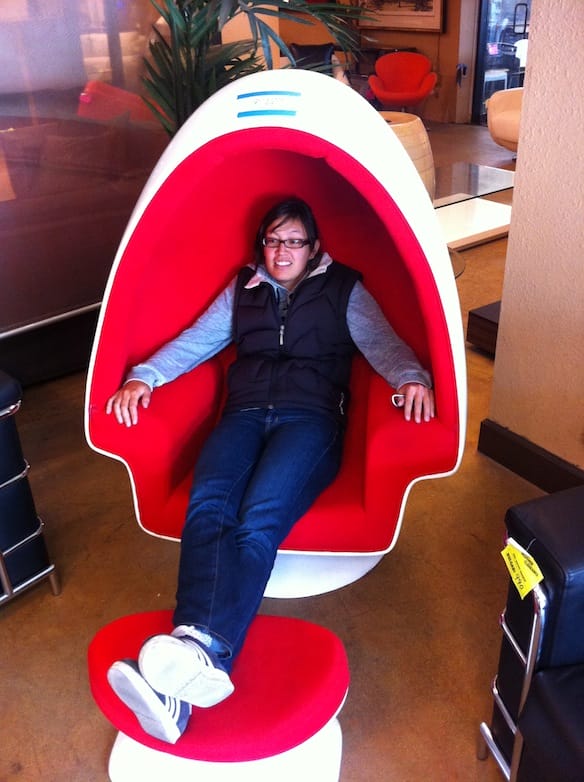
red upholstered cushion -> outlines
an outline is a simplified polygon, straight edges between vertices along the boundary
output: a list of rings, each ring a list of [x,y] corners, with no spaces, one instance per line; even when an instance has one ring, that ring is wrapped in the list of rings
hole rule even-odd
[[[339,638],[323,627],[298,619],[260,615],[255,619],[232,674],[236,690],[231,697],[211,709],[194,709],[187,731],[175,745],[159,741],[144,733],[132,712],[117,697],[107,683],[107,670],[113,661],[127,657],[136,658],[143,641],[153,634],[171,632],[171,611],[157,611],[132,615],[116,620],[100,630],[90,644],[88,659],[91,689],[98,706],[116,728],[137,741],[150,747],[183,757],[214,762],[239,762],[255,760],[284,752],[302,743],[319,731],[340,710],[348,688],[349,674],[346,652]]]
[[[418,53],[404,52],[397,52],[384,55],[375,62],[375,71],[385,84],[386,88],[396,91],[409,91],[419,86],[431,69],[431,61],[424,55]]]

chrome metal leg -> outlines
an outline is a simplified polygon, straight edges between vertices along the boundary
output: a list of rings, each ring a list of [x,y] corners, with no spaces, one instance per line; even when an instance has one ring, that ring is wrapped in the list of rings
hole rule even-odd
[[[520,661],[524,671],[517,713],[521,712],[526,699],[541,650],[541,643],[547,608],[547,595],[538,584],[533,591],[533,614],[527,651],[523,650],[507,623],[504,611],[500,621],[502,631]],[[483,722],[480,726],[480,735],[477,747],[477,759],[484,760],[491,754],[499,767],[507,782],[516,782],[523,746],[523,739],[517,728],[516,722],[507,709],[499,693],[497,685],[497,677],[495,677],[492,688],[495,705],[513,735],[513,747],[511,759],[507,759],[497,744],[488,724]]]
[[[489,749],[485,738],[482,731],[484,726],[486,726],[486,723],[481,723],[478,737],[477,742],[477,747],[476,754],[478,760],[483,761],[487,760],[489,756]]]
[[[58,596],[61,592],[61,587],[60,580],[55,568],[54,564],[50,564],[42,570],[16,586],[12,584],[6,564],[6,557],[30,543],[43,534],[44,524],[42,520],[38,517],[38,528],[31,534],[4,551],[0,553],[0,586],[2,590],[2,594],[0,594],[0,604],[10,600],[19,594],[43,580],[48,579],[53,595]]]
[[[48,577],[49,582],[51,589],[54,596],[59,596],[61,593],[61,584],[60,579],[56,570],[53,570]]]

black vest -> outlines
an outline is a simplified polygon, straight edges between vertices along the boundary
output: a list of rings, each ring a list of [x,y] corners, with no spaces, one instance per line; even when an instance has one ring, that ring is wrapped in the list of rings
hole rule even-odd
[[[227,411],[253,407],[288,407],[320,410],[344,416],[348,401],[351,360],[356,348],[351,338],[346,320],[347,305],[351,291],[361,274],[335,261],[323,273],[304,279],[291,295],[285,320],[281,316],[273,287],[266,281],[250,289],[244,288],[255,272],[247,266],[239,273],[235,293],[233,326],[237,357],[229,369]]]

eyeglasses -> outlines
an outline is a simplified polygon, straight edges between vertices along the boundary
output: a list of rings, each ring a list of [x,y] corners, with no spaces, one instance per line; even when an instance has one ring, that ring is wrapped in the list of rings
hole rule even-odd
[[[310,239],[290,238],[280,239],[276,237],[264,237],[262,241],[263,246],[272,249],[279,248],[282,243],[286,248],[291,250],[298,249],[310,244]]]

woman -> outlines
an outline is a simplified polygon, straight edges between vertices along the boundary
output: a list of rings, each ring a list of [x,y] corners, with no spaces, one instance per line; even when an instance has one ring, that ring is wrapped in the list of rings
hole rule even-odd
[[[137,425],[140,408],[147,409],[154,389],[189,371],[234,341],[237,355],[228,372],[228,396],[222,417],[205,444],[197,462],[181,544],[174,632],[149,639],[142,647],[138,661],[118,661],[110,668],[109,681],[116,692],[134,711],[146,731],[166,741],[176,741],[185,729],[191,706],[208,707],[220,702],[234,691],[229,673],[260,604],[280,543],[323,490],[332,482],[340,468],[352,356],[359,349],[371,364],[398,391],[406,419],[420,423],[434,417],[434,400],[430,378],[408,346],[399,339],[363,286],[357,272],[333,260],[321,248],[315,219],[307,203],[292,197],[273,206],[261,222],[255,239],[255,263],[244,268],[197,321],[146,361],[131,370],[124,385],[108,400],[106,410],[125,426]]]

